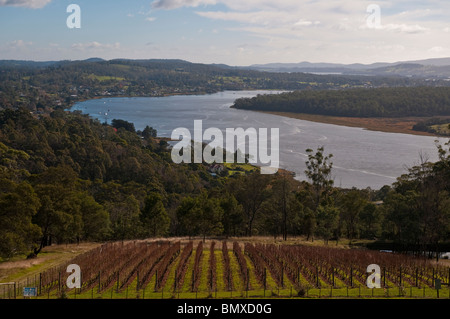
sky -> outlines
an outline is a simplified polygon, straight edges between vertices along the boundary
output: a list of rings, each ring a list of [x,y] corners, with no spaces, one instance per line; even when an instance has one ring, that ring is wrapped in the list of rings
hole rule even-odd
[[[117,58],[138,59],[180,59],[200,63],[222,63],[235,66],[270,63],[327,62],[332,63],[358,63],[393,62],[445,57],[450,57],[450,0],[397,0],[393,1],[353,0],[110,0],[0,0],[0,59],[33,60],[37,61],[74,60],[98,57],[108,60]],[[77,4],[80,10],[79,19],[74,16],[77,11],[67,10],[70,4]],[[80,22],[79,29],[67,23],[68,17],[71,22]]]

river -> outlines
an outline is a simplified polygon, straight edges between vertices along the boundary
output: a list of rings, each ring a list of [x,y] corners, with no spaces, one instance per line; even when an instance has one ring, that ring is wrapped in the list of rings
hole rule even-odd
[[[326,154],[332,154],[334,186],[380,189],[383,185],[391,185],[398,176],[407,172],[407,168],[419,163],[420,154],[424,154],[431,161],[437,160],[437,151],[434,137],[372,131],[359,128],[340,126],[306,121],[257,112],[229,108],[236,98],[251,97],[257,94],[278,93],[277,91],[227,91],[207,95],[182,95],[165,97],[109,98],[95,99],[76,103],[71,110],[79,110],[101,121],[110,123],[112,119],[121,119],[134,123],[136,130],[143,130],[147,124],[156,129],[159,136],[170,137],[174,129],[184,127],[193,132],[194,120],[202,120],[203,130],[210,127],[218,128],[225,132],[225,128],[268,128],[279,128],[280,146],[279,153],[280,167],[295,172],[298,180],[306,179],[304,172],[307,158],[306,149],[324,146]]]

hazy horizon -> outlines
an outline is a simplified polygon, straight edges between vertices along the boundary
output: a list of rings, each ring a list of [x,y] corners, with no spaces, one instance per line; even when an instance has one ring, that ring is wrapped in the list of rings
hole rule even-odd
[[[0,0],[0,27],[7,32],[0,33],[0,59],[44,61],[81,60],[96,57],[108,60],[115,59],[181,59],[195,63],[222,64],[233,66],[274,63],[298,63],[302,62],[352,64],[392,63],[437,58],[450,57],[450,46],[443,40],[450,35],[450,27],[446,13],[450,12],[450,3],[442,0],[425,3],[418,1],[378,1],[356,0],[334,1],[309,1],[287,0],[280,1],[254,0],[249,1],[225,0],[142,0],[128,1]],[[67,21],[75,11],[67,9],[71,3],[80,7],[79,27],[70,28]]]

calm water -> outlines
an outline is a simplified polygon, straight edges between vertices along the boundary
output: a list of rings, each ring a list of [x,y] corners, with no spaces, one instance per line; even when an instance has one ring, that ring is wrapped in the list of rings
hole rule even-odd
[[[210,127],[217,127],[225,133],[225,128],[269,128],[279,128],[280,140],[280,167],[296,172],[297,179],[306,179],[304,173],[307,156],[305,151],[308,147],[314,149],[323,145],[327,154],[333,154],[335,186],[379,189],[384,185],[392,184],[400,174],[406,173],[406,168],[419,163],[419,153],[427,154],[430,161],[437,160],[437,150],[434,142],[436,138],[404,134],[377,132],[356,128],[317,123],[254,112],[229,108],[238,97],[251,97],[257,94],[276,93],[275,91],[228,91],[209,95],[189,96],[175,96],[156,98],[109,98],[86,101],[74,105],[73,110],[80,110],[103,122],[109,122],[113,119],[122,119],[134,123],[137,130],[142,130],[147,125],[156,129],[159,136],[170,137],[174,129],[181,127],[189,128],[193,135],[194,120],[203,120],[203,129]]]

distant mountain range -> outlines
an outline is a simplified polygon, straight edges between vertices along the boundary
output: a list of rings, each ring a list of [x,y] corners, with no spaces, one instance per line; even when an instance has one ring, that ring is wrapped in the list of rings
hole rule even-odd
[[[362,64],[358,63],[350,64],[328,63],[313,63],[309,62],[291,63],[280,63],[258,64],[236,67],[223,64],[209,64],[212,66],[224,69],[241,69],[270,72],[283,73],[290,73],[299,72],[304,73],[327,74],[359,75],[376,76],[397,76],[406,77],[450,79],[450,57],[448,58],[440,58],[411,61],[403,61],[392,63],[387,63],[379,62],[371,64]],[[43,68],[53,66],[62,65],[76,61],[65,60],[59,61],[41,61],[7,60],[0,60],[0,67],[22,67]],[[115,59],[117,60],[147,62],[145,61],[153,61],[182,64],[192,64],[183,60],[173,60],[155,59],[143,60]],[[100,58],[90,58],[79,62],[90,62],[92,63],[106,61]]]
[[[437,58],[433,59],[410,61],[403,61],[392,63],[384,63],[380,62],[371,64],[359,64],[317,63],[304,62],[296,63],[280,63],[258,64],[249,66],[251,69],[270,72],[292,72],[340,74],[395,76],[442,78],[450,78],[450,58]]]

